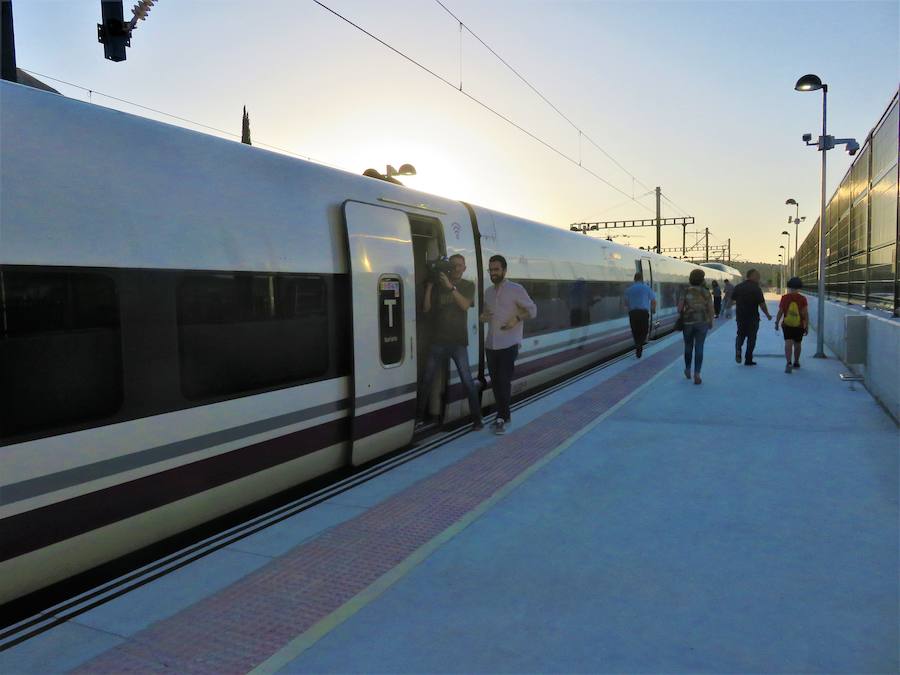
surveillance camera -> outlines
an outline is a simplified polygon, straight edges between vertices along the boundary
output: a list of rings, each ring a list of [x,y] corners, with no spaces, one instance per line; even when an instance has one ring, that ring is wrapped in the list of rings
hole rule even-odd
[[[846,144],[846,148],[849,155],[853,156],[857,153],[860,147],[858,141],[852,140]]]
[[[808,142],[812,140],[812,135],[811,133],[810,133],[803,134],[802,139],[804,142]]]

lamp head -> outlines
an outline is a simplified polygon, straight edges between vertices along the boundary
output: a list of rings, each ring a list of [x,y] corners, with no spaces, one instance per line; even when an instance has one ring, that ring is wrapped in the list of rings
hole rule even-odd
[[[795,90],[800,91],[813,91],[821,89],[825,86],[817,75],[813,74],[807,74],[798,79],[795,85]]]
[[[798,205],[798,201],[797,203],[796,200],[792,198],[790,198],[786,200],[785,204],[788,205]]]
[[[779,248],[781,249],[785,249],[785,246],[784,245],[780,245]]]
[[[782,231],[781,235],[786,235],[790,236],[790,233],[787,231]]]

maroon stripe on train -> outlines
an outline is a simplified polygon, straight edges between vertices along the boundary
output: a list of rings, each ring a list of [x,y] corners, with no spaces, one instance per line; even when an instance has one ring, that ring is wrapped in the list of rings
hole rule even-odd
[[[219,455],[170,469],[29,511],[0,520],[0,560],[5,560],[164,505],[308,454],[347,439],[347,419],[344,418],[257,443]]]
[[[0,561],[5,560],[196,494],[348,440],[347,417],[229,451],[225,453],[153,474],[0,520]],[[374,434],[412,419],[415,412],[415,401],[407,401],[363,415],[356,421],[358,437]]]
[[[354,430],[353,434],[355,439],[360,439],[401,424],[414,419],[416,411],[416,396],[410,399],[366,414],[353,420]]]
[[[560,364],[575,358],[589,355],[589,351],[604,348],[623,341],[632,339],[630,330],[615,333],[590,341],[579,344],[569,349],[559,352],[516,366],[514,374],[515,378],[525,377]],[[461,383],[456,383],[450,386],[449,401],[454,402],[465,399],[466,395]]]
[[[39,508],[0,520],[0,562],[190,496],[347,440],[349,420],[344,418],[244,447],[229,452]],[[410,419],[415,411],[415,400],[410,400],[366,414],[355,421],[357,438],[390,428]],[[586,347],[596,348],[603,344],[624,340],[629,333],[621,332],[524,364],[517,370],[520,375],[527,375],[557,365],[584,351]]]

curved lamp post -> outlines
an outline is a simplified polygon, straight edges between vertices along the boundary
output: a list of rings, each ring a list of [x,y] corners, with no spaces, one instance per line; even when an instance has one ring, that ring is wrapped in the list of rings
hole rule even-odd
[[[785,271],[786,253],[786,249],[784,245],[780,245],[779,248],[783,253],[779,253],[779,260],[781,264],[780,266],[779,275],[781,278],[782,282],[786,281],[785,280]],[[781,283],[779,285],[779,293],[784,286],[784,283]]]
[[[785,272],[794,275],[793,269],[796,264],[795,260],[791,261],[790,254],[790,235],[788,231],[782,231],[781,235],[787,235],[786,262],[788,262],[788,268]],[[796,253],[795,256],[796,259]]]
[[[822,156],[821,181],[821,201],[819,225],[819,248],[817,300],[817,311],[818,323],[816,332],[817,340],[817,348],[814,358],[825,358],[824,345],[825,291],[825,237],[826,225],[825,221],[826,207],[826,150],[827,128],[826,124],[827,116],[827,98],[828,86],[817,76],[813,74],[807,74],[798,79],[795,85],[795,90],[803,92],[813,91],[821,89],[823,93],[822,116],[822,145],[820,149]]]
[[[799,217],[799,204],[795,199],[790,198],[785,201],[786,205],[795,205],[795,216],[793,219],[789,217],[788,224],[792,223],[795,224],[795,236],[794,240],[795,244],[792,273],[796,276],[799,276],[799,271],[796,260],[797,260],[799,240],[798,233],[799,224],[806,219]]]

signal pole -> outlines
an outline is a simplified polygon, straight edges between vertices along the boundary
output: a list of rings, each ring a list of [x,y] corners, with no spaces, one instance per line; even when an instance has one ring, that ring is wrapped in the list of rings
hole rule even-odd
[[[655,249],[658,254],[661,250],[661,223],[660,225],[661,217],[661,189],[658,185],[655,189],[656,203],[656,245]]]
[[[709,258],[709,229],[707,226],[705,229],[705,253],[706,259],[708,262]]]

